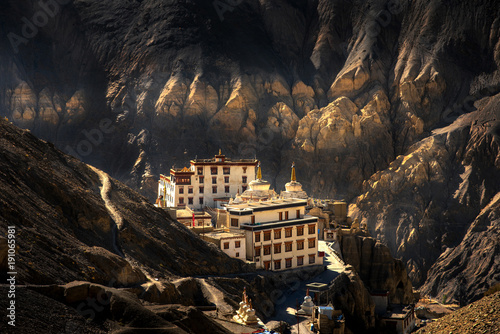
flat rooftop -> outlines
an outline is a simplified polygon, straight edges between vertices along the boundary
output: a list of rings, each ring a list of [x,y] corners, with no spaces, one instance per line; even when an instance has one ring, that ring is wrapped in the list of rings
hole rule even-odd
[[[278,209],[282,208],[293,207],[306,206],[307,200],[292,198],[290,199],[278,199],[265,201],[253,202],[247,202],[239,204],[232,204],[226,206],[227,211],[231,213],[238,214],[238,212],[250,214],[254,212]]]
[[[387,319],[397,319],[401,320],[405,319],[412,310],[412,306],[410,305],[390,304],[391,311],[387,311],[382,317],[382,318]]]
[[[243,238],[245,237],[244,234],[230,232],[222,231],[217,231],[215,232],[205,233],[204,236],[214,239],[219,240],[229,238]]]
[[[207,213],[202,211],[193,211],[185,209],[178,209],[177,211],[176,209],[176,214],[177,218],[192,218],[193,213],[195,214],[195,218],[205,218],[210,219],[211,217],[212,216]]]

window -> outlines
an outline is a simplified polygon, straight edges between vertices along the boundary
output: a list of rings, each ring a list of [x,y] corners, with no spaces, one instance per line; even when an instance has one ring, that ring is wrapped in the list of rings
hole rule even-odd
[[[193,204],[193,199],[194,198],[190,197],[188,199],[188,204],[192,204],[191,205]]]
[[[242,167],[243,171],[243,173],[246,173],[247,169],[247,167]]]
[[[292,250],[292,242],[286,242],[285,245],[285,252],[291,252]]]
[[[211,167],[211,174],[213,175],[217,175],[218,169],[217,171],[217,167]]]
[[[242,186],[242,192],[244,192],[247,188],[247,186]]]
[[[199,178],[199,183],[204,183],[204,178],[205,177],[201,176]]]
[[[292,228],[285,228],[285,237],[287,238],[292,237]]]
[[[283,212],[279,212],[279,221],[283,220]]]
[[[297,240],[297,250],[303,250],[304,248],[304,240]]]
[[[179,194],[184,194],[184,188],[183,187],[179,187]]]
[[[251,217],[251,224],[254,225],[255,223],[255,217],[253,214]]]
[[[303,264],[303,262],[304,256],[300,256],[298,257],[297,258],[297,266],[302,266]]]
[[[225,189],[225,193],[229,193],[230,191],[230,186],[225,186],[224,189]]]
[[[242,183],[247,183],[247,176],[242,176]]]
[[[304,227],[302,226],[298,226],[297,229],[297,236],[302,236],[304,233]]]
[[[256,232],[255,235],[255,242],[260,242],[260,232]]]
[[[281,253],[281,243],[277,244],[274,244],[274,254],[278,254]]]
[[[281,260],[275,260],[274,263],[274,269],[277,270],[281,269]]]
[[[236,256],[238,259],[239,255],[239,252],[236,252]]]
[[[265,233],[264,231],[264,241],[268,241],[271,240],[271,233],[270,231],[266,231]]]
[[[184,204],[184,199],[185,198],[181,197],[179,199],[179,204]]]
[[[292,258],[287,258],[285,261],[285,267],[287,268],[291,268],[292,266]]]
[[[212,193],[215,193],[213,194],[217,193],[217,186],[213,186],[212,189]]]
[[[235,248],[240,248],[241,242],[239,241],[235,241]]]
[[[285,220],[288,220],[289,218],[289,212],[287,211],[285,211]]]
[[[212,184],[217,184],[217,177],[212,177]]]
[[[309,257],[309,264],[314,264],[315,262],[315,254],[310,254]]]
[[[225,175],[229,175],[230,173],[230,167],[223,167],[223,174]]]
[[[231,226],[234,227],[238,227],[238,219],[236,218],[231,218]]]
[[[193,193],[193,188],[191,187],[188,188],[188,193],[191,194]]]
[[[264,246],[264,255],[270,255],[271,253],[271,245],[266,245],[268,246]]]
[[[199,188],[199,192],[200,194],[204,193],[204,186],[200,186]]]
[[[224,177],[224,182],[227,183],[229,183],[229,177],[227,176]]]
[[[266,270],[270,270],[270,267],[271,261],[264,261],[264,269]]]
[[[261,247],[255,247],[255,256],[260,256],[261,254]]]
[[[281,237],[281,229],[276,229],[278,230],[274,230],[274,239],[280,239]]]
[[[300,218],[300,210],[296,210],[296,218]]]
[[[197,167],[197,174],[199,175],[203,175],[203,167]]]
[[[203,197],[200,197],[199,200],[199,204],[202,205],[203,205],[204,199],[203,201]]]
[[[313,248],[315,247],[315,243],[316,239],[314,238],[310,239],[308,241],[308,246],[309,248]]]
[[[309,225],[308,228],[308,234],[315,234],[315,225]]]
[[[229,242],[225,242],[224,245],[224,249],[229,249]]]

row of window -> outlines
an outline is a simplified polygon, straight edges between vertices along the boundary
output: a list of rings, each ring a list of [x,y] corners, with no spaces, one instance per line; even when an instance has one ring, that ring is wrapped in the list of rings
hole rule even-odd
[[[231,170],[230,167],[223,167],[222,169],[222,173],[225,175],[229,175]],[[212,175],[217,175],[218,173],[218,167],[210,167],[210,171]],[[203,167],[197,167],[197,174],[199,175],[203,175]],[[243,171],[243,173],[246,173],[247,169],[247,167],[242,167]]]
[[[272,231],[263,231],[263,241],[267,241],[271,240],[271,234],[274,233],[274,240],[281,239],[282,235],[282,229],[275,229]],[[286,238],[292,237],[293,231],[293,227],[284,228],[285,231],[284,236]],[[304,235],[304,226],[296,226],[296,236],[300,236]],[[307,228],[309,236],[315,234],[315,224],[310,224]],[[254,238],[255,242],[261,242],[261,232],[259,231],[255,233]],[[234,221],[231,221],[232,226]]]
[[[247,183],[247,179],[245,175],[244,177],[243,175],[241,183]],[[179,187],[179,194],[183,194],[184,192],[184,187]],[[224,179],[224,183],[229,183],[229,176],[225,176]],[[212,184],[217,184],[217,177],[213,177],[212,180]],[[193,187],[189,187],[188,189],[188,193],[193,193]],[[204,181],[203,176],[200,176],[200,183],[203,183]],[[200,191],[202,194],[203,190],[203,186],[200,186]],[[245,191],[247,187],[245,186],[241,186],[243,187],[243,191]]]
[[[234,242],[234,248],[240,248],[241,246],[241,241],[238,240]],[[230,242],[224,242],[223,245],[223,249],[229,249],[230,245]]]
[[[178,201],[178,205],[181,206],[185,204],[186,204],[185,201],[184,197],[179,197]],[[191,205],[195,202],[194,201],[193,197],[188,197],[188,202],[187,204]],[[199,197],[199,204],[202,205],[204,204],[204,199],[203,197]]]
[[[254,250],[255,250],[255,256],[261,256],[261,249],[263,249],[263,256],[271,255],[271,250],[273,247],[273,254],[280,254],[282,251],[282,243],[277,244],[260,246],[256,246]],[[296,240],[296,251],[303,250],[305,242],[304,240]],[[293,242],[285,242],[284,251],[287,252],[293,252]],[[310,249],[316,247],[316,238],[309,238],[308,241],[308,248]]]
[[[280,259],[281,260],[276,260],[272,261],[274,266],[274,270],[278,270],[282,269],[282,260]],[[296,265],[301,267],[304,263],[304,256],[300,256],[296,258]],[[285,268],[291,268],[292,264],[293,258],[289,258],[285,259]],[[264,268],[267,270],[271,270],[271,261],[264,261]],[[311,254],[307,257],[309,257],[309,264],[314,264],[315,262],[315,254]]]

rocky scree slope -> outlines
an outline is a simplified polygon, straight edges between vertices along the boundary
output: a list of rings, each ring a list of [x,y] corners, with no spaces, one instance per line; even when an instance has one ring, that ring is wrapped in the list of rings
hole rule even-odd
[[[429,324],[415,332],[419,334],[428,333],[445,334],[443,333],[457,332],[466,334],[471,333],[497,333],[500,325],[500,317],[499,313],[500,301],[500,292],[485,297],[452,313]]]

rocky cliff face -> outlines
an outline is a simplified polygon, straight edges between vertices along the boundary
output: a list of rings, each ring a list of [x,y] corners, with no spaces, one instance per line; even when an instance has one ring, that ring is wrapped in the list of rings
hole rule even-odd
[[[359,275],[366,288],[372,291],[379,290],[389,291],[390,303],[405,304],[413,303],[414,299],[412,286],[403,263],[399,260],[394,259],[391,255],[388,247],[373,238],[349,235],[342,237],[341,244],[341,250],[344,261],[353,267]]]
[[[457,119],[453,124],[435,131],[433,135],[413,145],[407,155],[398,156],[387,169],[377,173],[364,183],[365,193],[357,198],[350,208],[353,216],[367,223],[373,234],[387,244],[400,257],[405,260],[411,279],[417,283],[424,283],[423,291],[432,295],[442,296],[446,294],[456,300],[469,301],[474,299],[499,280],[498,229],[498,182],[499,164],[498,111],[499,95],[479,101],[476,105],[478,110]]]
[[[347,328],[354,333],[362,332],[366,332],[375,328],[375,305],[365,285],[358,274],[353,267],[347,267],[345,271],[340,274],[331,284],[329,292],[331,297],[330,300],[336,309],[341,309],[345,315]]]
[[[402,256],[415,284],[426,282],[427,271],[445,250],[460,245],[470,224],[500,189],[491,175],[496,175],[494,134],[481,135],[480,126],[489,123],[477,114],[466,116],[475,132],[467,135],[468,129],[431,133],[474,109],[473,102],[499,93],[500,8],[495,0],[472,3],[465,1],[443,1],[439,2],[391,0],[352,1],[330,0],[237,1],[221,7],[202,0],[170,1],[102,1],[78,0],[50,9],[46,21],[32,22],[44,12],[36,0],[10,1],[0,3],[0,114],[54,143],[59,148],[102,169],[153,198],[158,174],[166,172],[171,165],[183,166],[189,158],[212,156],[219,148],[232,157],[257,157],[264,161],[264,174],[279,190],[288,178],[291,161],[297,161],[298,177],[310,195],[355,199],[358,217],[371,217],[369,226],[398,256]],[[466,170],[469,159],[474,159],[474,169]],[[467,159],[462,159],[464,151],[470,152]]]
[[[151,196],[157,175],[176,163],[181,165],[194,156],[210,156],[220,147],[228,154],[239,157],[257,156],[266,163],[265,174],[280,188],[288,176],[286,170],[292,160],[297,160],[299,175],[309,192],[317,196],[344,196],[351,198],[359,193],[364,180],[383,168],[450,115],[447,109],[471,94],[479,94],[489,87],[495,90],[498,55],[498,7],[493,0],[479,6],[458,2],[452,6],[442,3],[430,5],[423,1],[408,3],[400,0],[359,2],[329,1],[248,1],[220,7],[198,0],[162,2],[151,0],[140,2],[93,1],[79,0],[62,6],[29,38],[24,38],[23,16],[30,19],[42,10],[35,1],[26,0],[21,2],[7,1],[2,6],[3,35],[0,59],[3,71],[0,98],[1,112],[16,123],[53,142],[65,151],[95,164]],[[100,129],[101,121],[113,123],[108,132]],[[107,152],[113,152],[113,159],[106,159]]]

